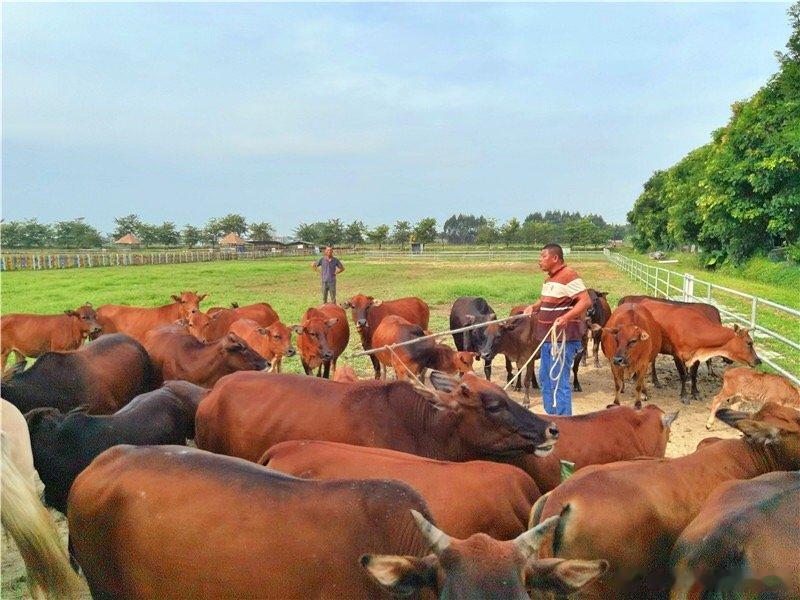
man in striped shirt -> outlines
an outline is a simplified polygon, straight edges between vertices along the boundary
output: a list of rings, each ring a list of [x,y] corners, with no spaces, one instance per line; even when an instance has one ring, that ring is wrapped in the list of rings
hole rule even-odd
[[[538,313],[535,337],[540,340],[545,338],[554,324],[558,333],[565,332],[565,342],[563,346],[563,355],[552,356],[553,349],[548,337],[542,347],[540,363],[540,381],[544,407],[547,414],[572,415],[572,391],[570,383],[570,371],[576,354],[581,351],[582,345],[581,340],[585,332],[585,312],[591,305],[591,300],[585,285],[575,270],[565,265],[562,246],[553,243],[545,245],[540,254],[539,267],[549,274],[542,286],[541,298],[525,309],[525,314]]]

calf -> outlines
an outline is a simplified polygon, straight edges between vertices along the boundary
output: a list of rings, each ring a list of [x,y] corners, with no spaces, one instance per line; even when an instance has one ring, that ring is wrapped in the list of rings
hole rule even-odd
[[[597,325],[601,328],[605,326],[612,313],[611,309],[606,297],[609,292],[599,292],[589,287],[588,292],[592,303],[590,307],[587,311],[587,317],[589,320],[589,325]],[[599,358],[599,354],[602,332],[594,328],[591,335],[593,342],[593,352],[595,368],[600,368]],[[582,361],[584,366],[587,366],[588,354],[588,336],[584,338],[583,354]]]
[[[374,354],[382,366],[381,379],[385,379],[388,366],[393,367],[397,379],[407,379],[410,374],[412,378],[422,377],[428,368],[452,374],[472,371],[472,364],[475,355],[471,352],[457,352],[448,346],[436,342],[432,338],[408,345],[379,351]],[[402,317],[390,314],[384,318],[375,330],[372,339],[373,349],[424,338],[428,334],[418,325],[412,324]]]
[[[509,461],[529,474],[542,492],[550,491],[561,483],[561,460],[570,461],[577,469],[596,464],[603,464],[632,459],[640,456],[663,457],[669,438],[671,425],[678,416],[678,412],[666,413],[652,403],[639,410],[624,406],[616,406],[603,410],[575,416],[548,416],[560,430],[559,441],[550,455],[545,458],[524,455]]]
[[[279,317],[268,303],[258,303],[243,307],[229,308],[219,308],[213,312],[210,310],[206,313],[196,310],[192,311],[188,317],[189,332],[201,341],[207,342],[216,341],[228,333],[233,323],[241,319],[247,319],[255,322],[262,327],[267,327],[279,321]]]
[[[352,383],[360,381],[360,379],[354,369],[350,365],[344,364],[338,367],[332,378],[333,382],[348,383]]]
[[[409,382],[362,382],[346,384],[288,374],[237,373],[221,380],[199,407],[196,422],[198,447],[255,461],[271,446],[286,440],[315,439],[391,449],[436,459],[458,461],[510,457],[532,452],[544,457],[552,450],[559,432],[551,423],[533,415],[513,401],[497,386],[468,373],[461,380],[433,371],[430,379],[436,391],[413,387]]]
[[[84,339],[97,337],[102,329],[96,319],[96,313],[89,302],[73,310],[68,310],[62,315],[10,314],[0,316],[0,368],[5,369],[10,353],[14,351],[16,362],[23,362],[26,357],[38,357],[49,351],[67,351],[79,348]]]
[[[609,560],[610,568],[606,578],[592,586],[592,597],[653,597],[665,594],[670,588],[669,552],[682,531],[699,512],[712,490],[722,483],[736,479],[749,479],[773,471],[800,469],[800,412],[774,403],[768,403],[754,415],[738,413],[725,409],[718,412],[718,418],[743,432],[745,438],[717,441],[681,458],[638,460],[588,467],[578,472],[537,502],[532,513],[533,521],[540,521],[554,515],[562,515],[551,550],[553,555],[559,557],[603,558]]]
[[[401,316],[411,323],[418,325],[424,329],[428,328],[430,312],[428,305],[418,297],[409,297],[385,301],[377,300],[372,297],[361,294],[357,294],[342,304],[343,309],[351,309],[352,320],[361,339],[364,350],[369,350],[373,348],[372,337],[376,329],[385,316],[392,315]],[[380,378],[380,363],[374,355],[370,355],[375,374],[375,379]]]
[[[533,480],[521,470],[509,465],[483,461],[474,461],[458,463],[440,461],[386,449],[365,447],[324,441],[303,440],[282,442],[270,448],[258,462],[268,467],[298,477],[314,479],[396,479],[408,484],[424,498],[437,522],[456,536],[465,538],[475,533],[482,532],[498,539],[511,539],[526,531],[531,507],[540,494]]]
[[[103,336],[77,350],[45,353],[28,369],[14,374],[3,381],[2,389],[3,397],[13,404],[24,413],[36,408],[51,407],[66,412],[80,405],[87,405],[89,413],[106,414],[114,412],[136,396],[157,386],[156,375],[147,352],[137,341],[123,334],[112,334]]]
[[[109,304],[98,307],[97,312],[97,320],[104,333],[123,332],[143,344],[148,332],[155,328],[171,324],[180,319],[187,319],[193,310],[199,310],[199,304],[207,295],[199,295],[195,292],[184,291],[177,295],[172,295],[173,303],[157,307],[135,307]]]
[[[248,343],[254,350],[271,364],[270,371],[281,372],[282,357],[291,357],[296,354],[296,350],[291,344],[292,330],[278,320],[266,327],[262,327],[255,321],[248,319],[239,319],[230,326],[229,332],[237,335]]]
[[[35,409],[26,415],[30,432],[34,463],[45,487],[44,496],[47,504],[66,514],[68,494],[75,478],[102,452],[118,444],[142,445],[185,444],[186,439],[194,438],[194,418],[198,403],[204,394],[193,397],[184,394],[180,396],[171,390],[168,383],[165,387],[139,396],[115,414],[104,416],[91,416],[81,412],[62,413],[52,408]]]
[[[620,405],[620,395],[623,389],[625,379],[635,377],[636,381],[636,408],[640,408],[642,399],[647,399],[646,378],[650,366],[655,360],[661,349],[661,329],[645,306],[634,304],[623,304],[616,309],[602,329],[602,348],[605,356],[609,359],[614,380],[615,394],[614,404]]]
[[[703,597],[743,597],[800,598],[800,570],[797,565],[800,554],[800,472],[782,472],[768,474],[746,481],[729,481],[715,488],[698,514],[683,531],[674,546],[671,557],[672,571],[675,582],[671,594],[672,598]]]
[[[527,598],[526,587],[535,594],[571,591],[601,574],[607,565],[602,561],[537,561],[531,558],[558,520],[554,519],[510,541],[500,542],[480,533],[463,541],[450,538],[434,526],[424,500],[408,486],[397,481],[375,480],[318,481],[298,479],[240,460],[175,446],[147,447],[116,446],[99,457],[75,480],[67,516],[75,555],[86,576],[93,597],[127,599],[152,598],[333,598],[376,599],[385,597],[385,591],[409,596],[429,586],[441,598],[475,598],[493,590],[493,597]],[[186,567],[186,556],[191,556],[192,569]],[[269,568],[264,567],[265,556],[270,558]]]
[[[178,326],[168,326],[153,330],[147,335],[145,345],[153,363],[159,383],[164,380],[177,379],[188,381],[197,385],[210,388],[222,377],[236,371],[245,370],[255,370],[260,371],[270,367],[269,363],[257,353],[240,337],[232,333],[211,344],[204,344]]]
[[[800,391],[785,378],[779,375],[762,373],[747,367],[737,367],[725,371],[722,389],[713,399],[709,417],[706,424],[706,429],[711,429],[715,415],[721,404],[734,398],[762,404],[769,401],[800,408]]]
[[[449,320],[451,330],[498,319],[496,314],[483,297],[460,297],[454,303],[451,309]],[[477,328],[466,332],[452,333],[457,351],[471,351],[479,353],[486,343],[486,333],[485,328]],[[484,360],[484,371],[487,379],[491,380],[491,362],[496,352],[487,361],[485,357],[481,356]]]
[[[297,343],[305,373],[308,375],[317,368],[317,376],[321,376],[327,379],[331,374],[331,367],[335,375],[337,359],[347,347],[349,340],[349,328],[344,310],[335,304],[324,304],[316,308],[309,308],[304,315],[301,323],[291,328],[297,335]]]

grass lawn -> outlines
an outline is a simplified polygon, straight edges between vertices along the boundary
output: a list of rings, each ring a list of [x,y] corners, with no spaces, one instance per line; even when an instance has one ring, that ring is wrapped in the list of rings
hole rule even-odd
[[[297,323],[306,309],[320,303],[319,278],[310,268],[311,260],[307,257],[228,262],[193,263],[189,264],[9,272],[2,274],[0,311],[4,314],[13,312],[56,313],[88,301],[97,306],[107,303],[152,306],[169,303],[171,294],[187,289],[209,294],[202,308],[219,305],[226,306],[235,301],[242,305],[260,301],[270,302],[287,324]],[[536,265],[528,262],[493,260],[467,263],[460,259],[427,261],[415,259],[380,262],[344,256],[346,272],[339,277],[337,301],[341,302],[359,292],[386,299],[412,295],[418,296],[430,304],[432,313],[430,328],[435,331],[448,329],[449,309],[458,296],[473,295],[485,297],[500,316],[507,314],[512,306],[533,301],[538,297],[543,276]],[[643,286],[629,279],[619,270],[602,260],[580,260],[573,263],[588,286],[608,292],[612,308],[623,295],[644,292]],[[779,330],[789,337],[796,321],[778,321]],[[368,360],[360,357],[353,365],[360,371],[367,372]],[[352,331],[350,351],[360,349],[358,336]],[[300,371],[299,361],[288,361],[290,371]]]

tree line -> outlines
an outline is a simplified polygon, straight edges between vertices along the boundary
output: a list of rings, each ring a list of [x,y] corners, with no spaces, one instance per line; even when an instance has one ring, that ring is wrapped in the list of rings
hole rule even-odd
[[[337,219],[300,224],[294,231],[295,238],[321,245],[352,246],[371,244],[381,247],[388,243],[404,246],[411,242],[483,245],[544,244],[553,241],[570,245],[600,245],[611,239],[620,239],[626,234],[626,226],[607,224],[600,215],[582,215],[578,212],[547,211],[528,214],[522,221],[514,217],[502,224],[489,217],[466,214],[451,215],[439,230],[436,219],[429,217],[413,222],[398,219],[392,226],[383,223],[369,228],[360,219],[347,224]],[[127,234],[133,234],[143,246],[176,247],[215,246],[225,234],[233,232],[251,240],[268,240],[275,237],[275,230],[269,222],[249,222],[238,213],[209,219],[203,228],[187,224],[180,231],[172,221],[156,224],[145,223],[136,213],[116,218],[114,231],[105,236],[81,219],[47,224],[40,223],[35,219],[2,223],[0,230],[3,246],[10,248],[92,248],[110,244]]]
[[[706,255],[709,266],[725,261],[739,263],[754,255],[780,250],[800,262],[800,3],[795,3],[788,11],[792,32],[785,52],[776,52],[780,69],[752,98],[732,105],[732,115],[727,125],[715,131],[710,142],[692,151],[676,164],[665,170],[656,171],[645,184],[628,217],[634,229],[632,242],[638,250],[671,249],[696,243]]]

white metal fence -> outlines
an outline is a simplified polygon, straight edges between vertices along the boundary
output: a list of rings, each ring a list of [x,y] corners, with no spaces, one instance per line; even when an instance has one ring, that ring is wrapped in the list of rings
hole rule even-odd
[[[717,307],[725,321],[749,327],[754,335],[760,338],[762,343],[767,342],[768,352],[758,352],[764,362],[800,386],[800,366],[796,357],[800,349],[800,310],[730,288],[695,278],[692,274],[680,273],[655,265],[649,265],[606,250],[606,258],[634,279],[644,283],[647,293],[657,296],[686,301],[706,302]],[[775,331],[774,323],[779,320],[786,335]]]
[[[526,260],[537,260],[540,254],[540,250],[476,250],[465,249],[461,250],[446,250],[426,251],[419,253],[413,253],[409,251],[390,250],[364,251],[364,258],[374,260],[403,259],[426,261],[433,260],[452,260],[459,259],[482,260],[507,260],[511,261]],[[564,253],[573,259],[604,259],[604,254],[602,250],[580,250],[570,251],[566,248]]]

